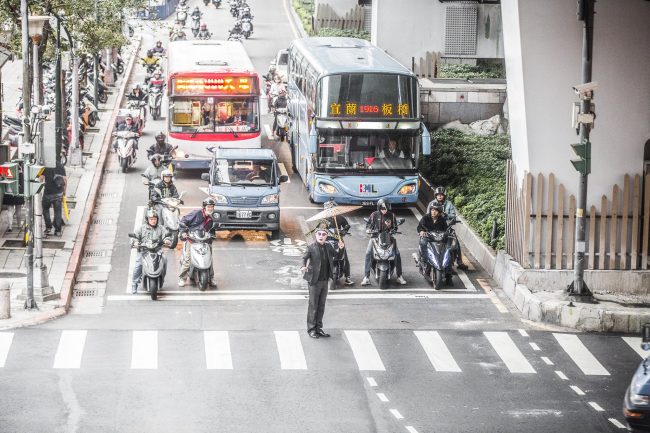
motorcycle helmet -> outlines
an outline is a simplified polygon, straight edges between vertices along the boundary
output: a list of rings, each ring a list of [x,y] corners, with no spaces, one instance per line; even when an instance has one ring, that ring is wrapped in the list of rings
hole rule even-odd
[[[325,201],[324,206],[323,204],[324,209],[329,209],[337,206],[337,203],[333,200],[331,199],[326,202]]]
[[[151,49],[147,51],[147,57],[152,57],[153,55],[153,49],[152,51]]]
[[[210,205],[214,206],[216,203],[214,199],[210,198],[207,198],[202,201],[202,207],[205,209],[206,206]]]
[[[427,209],[427,213],[430,214],[432,209],[436,209],[441,215],[444,211],[443,210],[443,207],[439,204],[435,202],[435,200],[429,204]]]
[[[162,40],[161,42],[160,40],[156,42],[156,47],[162,47]]]
[[[162,171],[160,175],[160,179],[164,182],[165,182],[165,177],[169,177],[170,179],[170,184],[173,177],[173,173],[168,169],[166,169]]]
[[[156,162],[161,163],[162,159],[162,155],[158,154],[154,154],[150,157],[150,161],[155,165],[156,165]]]
[[[279,96],[282,97],[286,97],[287,93],[285,89],[283,87],[279,92]]]
[[[203,31],[207,31],[207,27],[206,23],[202,23],[200,26],[200,30]]]
[[[440,195],[441,194],[446,197],[446,190],[444,187],[440,186],[436,188],[434,192],[434,196]]]
[[[128,114],[125,119],[125,123],[131,123],[133,122],[133,118],[132,118],[131,114]]]
[[[385,209],[389,211],[391,210],[391,205],[389,202],[382,198],[377,203],[377,210],[380,211],[383,209]]]
[[[166,135],[162,132],[161,132],[155,136],[155,139],[158,144],[164,144],[166,140]]]
[[[199,6],[196,6],[194,10],[198,12],[199,10]]]
[[[156,218],[158,221],[158,214],[155,209],[148,209],[146,213],[147,222],[149,222],[149,218]],[[157,221],[156,220],[156,224],[153,224],[154,226],[157,225]]]

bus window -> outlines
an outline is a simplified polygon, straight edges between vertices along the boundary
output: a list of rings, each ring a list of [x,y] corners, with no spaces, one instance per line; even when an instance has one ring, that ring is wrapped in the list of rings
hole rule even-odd
[[[176,98],[170,106],[171,114],[170,132],[214,133],[219,132],[252,132],[259,131],[259,118],[258,105],[253,98],[244,98],[194,97],[190,98]]]

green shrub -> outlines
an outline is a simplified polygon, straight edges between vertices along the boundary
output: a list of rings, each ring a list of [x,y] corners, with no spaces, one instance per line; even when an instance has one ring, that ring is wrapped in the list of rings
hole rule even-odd
[[[318,36],[322,36],[324,37],[328,36],[339,37],[346,37],[357,38],[361,39],[370,40],[370,33],[366,31],[361,30],[361,31],[347,29],[325,28],[321,28],[318,33]]]
[[[506,162],[511,156],[509,137],[504,135],[485,137],[464,134],[454,130],[439,130],[432,134],[433,149],[431,155],[421,157],[420,172],[434,187],[440,185],[447,186],[449,197],[465,220],[484,241],[496,249],[504,249],[505,214]],[[496,219],[498,235],[495,240],[491,240],[492,224]]]
[[[439,65],[437,77],[440,78],[475,79],[505,78],[503,66],[499,64],[477,65],[477,66],[465,64],[456,64],[447,63]]]

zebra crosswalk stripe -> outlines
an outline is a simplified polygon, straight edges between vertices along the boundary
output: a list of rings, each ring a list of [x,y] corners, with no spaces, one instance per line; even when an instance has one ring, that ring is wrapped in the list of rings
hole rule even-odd
[[[204,331],[204,341],[206,361],[206,369],[233,369],[233,365],[230,346],[229,336],[227,331]]]
[[[14,334],[11,332],[0,332],[0,368],[4,368],[8,354],[12,344]]]
[[[641,341],[642,341],[640,337],[620,337],[643,359],[644,359],[650,354],[644,350],[640,347]]]
[[[532,366],[517,347],[507,332],[484,332],[484,334],[492,346],[512,373],[536,373],[535,369]]]
[[[132,344],[132,352],[131,369],[158,369],[158,331],[133,331]]]
[[[385,371],[385,367],[382,361],[371,337],[368,331],[350,330],[345,330],[345,334],[359,368],[359,370],[366,371]]]
[[[598,360],[593,355],[576,335],[572,334],[567,334],[553,333],[553,335],[563,349],[584,374],[589,375],[604,375],[609,376],[610,374]]]
[[[80,368],[87,334],[87,330],[64,330],[62,332],[54,359],[53,368],[58,369],[76,369]]]
[[[438,332],[434,331],[413,331],[426,353],[431,363],[436,371],[457,372],[461,372],[461,370],[448,349]]]
[[[280,359],[281,367],[284,370],[302,370],[307,369],[307,366],[301,342],[300,337],[297,331],[274,331],[277,346]]]

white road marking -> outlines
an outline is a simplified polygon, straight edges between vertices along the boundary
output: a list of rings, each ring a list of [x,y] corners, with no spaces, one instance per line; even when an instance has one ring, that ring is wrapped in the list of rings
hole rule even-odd
[[[287,176],[287,180],[286,183],[291,183],[290,178],[287,171],[285,166],[284,163],[280,162],[279,161],[278,165],[281,175],[285,175]]]
[[[307,369],[304,353],[298,331],[274,331],[277,346],[281,364],[281,369],[286,370],[302,370]]]
[[[518,329],[518,333],[519,332],[521,336],[525,337],[529,337],[529,335],[526,330],[522,329]]]
[[[505,332],[484,332],[484,334],[494,349],[512,373],[537,373],[532,366],[517,347],[509,335]]]
[[[576,335],[572,334],[565,334],[553,333],[554,336],[563,349],[571,358],[585,375],[603,375],[608,376],[610,374],[596,358],[591,353]]]
[[[204,331],[204,340],[206,360],[206,365],[207,369],[233,369],[228,331]]]
[[[283,210],[319,210],[319,211],[323,209],[321,207],[309,206],[281,206],[279,207]]]
[[[410,426],[405,426],[406,430],[410,433],[418,433],[418,432],[414,427]]]
[[[640,337],[620,337],[643,359],[645,359],[650,353],[644,350],[640,347],[642,340]]]
[[[63,330],[59,342],[56,354],[54,359],[53,368],[58,369],[76,369],[80,368],[81,361],[87,335],[87,330]]]
[[[530,342],[529,344],[534,351],[539,351],[541,350],[537,344],[533,342]]]
[[[239,301],[246,300],[250,301],[265,300],[297,300],[304,301],[308,295],[306,291],[304,295],[278,294],[253,294],[249,295],[245,294],[229,294],[221,295],[217,294],[177,295],[167,295],[162,290],[158,299],[160,301]],[[405,299],[409,300],[418,299],[454,299],[459,300],[484,299],[488,296],[479,294],[473,295],[447,294],[431,294],[425,293],[421,294],[397,293],[370,293],[366,294],[362,293],[357,294],[353,293],[332,293],[328,295],[328,300],[347,299]],[[123,295],[111,295],[107,296],[107,301],[146,301],[151,298],[145,296]]]
[[[283,6],[286,14],[293,34],[295,39],[300,38],[299,32],[298,31],[293,21],[293,19],[291,15],[287,6],[287,1],[289,0],[284,0],[283,2]]]
[[[377,383],[373,377],[367,377],[367,380],[370,386],[373,387],[377,387]]]
[[[396,409],[390,409],[389,411],[396,419],[400,420],[404,418],[402,414]]]
[[[542,361],[547,365],[554,365],[554,363],[547,357],[541,357]]]
[[[456,269],[457,274],[459,278],[462,282],[465,287],[468,291],[472,291],[476,292],[476,288],[473,284],[468,277],[465,272],[460,269]]]
[[[426,353],[431,363],[436,371],[461,372],[460,368],[454,359],[438,332],[434,331],[414,331],[415,334]]]
[[[131,369],[157,369],[158,365],[158,331],[133,331],[132,344],[132,352]]]
[[[621,429],[625,429],[626,427],[620,422],[617,419],[613,418],[612,418],[607,419],[614,425],[618,428]]]
[[[416,206],[411,206],[410,208],[412,212],[419,222],[423,215],[420,213]]]
[[[595,402],[588,402],[589,405],[597,411],[599,412],[603,412],[605,410],[602,407]]]
[[[380,401],[385,402],[389,402],[389,399],[384,395],[386,394],[381,393],[377,393],[377,397],[378,397]]]
[[[574,385],[570,385],[570,387],[576,394],[580,396],[584,396],[585,394],[580,388]]]
[[[129,266],[127,276],[127,280],[125,293],[130,294],[132,285],[132,278],[134,270],[136,258],[137,258],[137,249],[131,247],[130,251]],[[135,233],[141,224],[143,219],[144,215],[145,206],[138,206],[136,211],[136,215],[135,219],[133,232]],[[129,237],[129,241],[131,240]]]
[[[563,380],[568,380],[568,378],[563,372],[558,370],[559,371],[555,371],[556,375],[562,379]]]
[[[357,363],[360,370],[368,370],[385,371],[384,365],[380,357],[368,331],[348,331],[344,331]]]
[[[209,196],[210,195],[208,187],[199,187],[197,188],[205,194]],[[179,207],[182,208],[192,208],[190,207]]]
[[[266,135],[269,140],[273,140],[274,139],[272,130],[268,124],[264,124],[264,128]]]
[[[0,368],[3,368],[5,365],[7,357],[13,341],[14,333],[12,332],[0,332]]]

